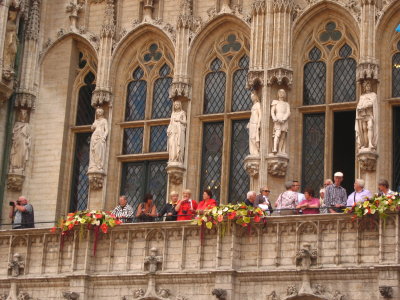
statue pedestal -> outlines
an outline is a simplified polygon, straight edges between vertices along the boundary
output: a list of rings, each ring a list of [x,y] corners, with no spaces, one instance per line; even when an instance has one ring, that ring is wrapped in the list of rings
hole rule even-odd
[[[248,155],[244,160],[244,166],[246,170],[250,177],[250,189],[256,191],[260,188],[258,187],[259,183],[258,180],[259,176],[260,160],[260,156],[250,155]]]
[[[90,188],[93,190],[98,190],[102,189],[104,180],[105,174],[104,172],[88,172],[87,174],[89,178],[89,179]]]
[[[268,173],[272,176],[280,177],[284,177],[286,174],[287,169],[289,160],[288,155],[285,153],[278,153],[276,154],[270,153],[267,158]]]
[[[376,169],[376,163],[377,161],[378,155],[375,150],[371,150],[367,149],[368,150],[360,150],[358,154],[357,155],[358,160],[360,164],[360,169],[363,171],[375,171]]]
[[[14,192],[20,192],[22,189],[23,184],[25,177],[24,175],[15,173],[10,173],[8,174],[7,187],[8,189]]]
[[[182,191],[183,187],[183,178],[186,171],[185,167],[184,167],[183,163],[179,162],[168,162],[166,170],[167,170],[168,178],[170,185],[169,191],[174,191],[178,193],[179,195]]]

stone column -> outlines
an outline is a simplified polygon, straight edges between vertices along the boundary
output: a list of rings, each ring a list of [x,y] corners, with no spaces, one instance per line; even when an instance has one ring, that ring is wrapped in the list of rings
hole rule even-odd
[[[265,0],[257,0],[252,3],[252,16],[250,46],[250,63],[248,77],[247,87],[253,91],[261,101],[262,112],[265,101],[262,96],[263,95],[264,77],[264,47],[265,25],[265,21],[266,7]],[[244,166],[250,177],[250,190],[258,190],[260,185],[260,162],[263,151],[265,138],[264,137],[265,130],[263,130],[265,123],[265,117],[261,118],[260,143],[260,150],[258,155],[248,155],[244,161]]]
[[[31,141],[31,131],[29,122],[31,111],[34,109],[37,91],[35,85],[36,72],[39,52],[38,45],[40,22],[40,8],[41,0],[33,0],[29,13],[29,17],[26,28],[23,53],[22,58],[21,74],[19,80],[19,85],[16,90],[16,94],[15,107],[17,118],[13,128],[13,142],[11,147],[10,162],[7,185],[9,191],[16,194],[10,196],[15,198],[21,191],[24,183],[28,160],[30,159]]]
[[[112,47],[116,29],[115,20],[115,0],[107,0],[104,16],[104,20],[102,25],[100,39],[100,45],[98,55],[98,66],[96,80],[96,87],[92,97],[92,106],[98,108],[102,108],[104,112],[104,116],[107,120],[108,124],[108,133],[111,129],[111,119],[112,115],[111,106],[111,100],[112,96],[110,84],[110,69],[112,54]],[[103,170],[96,171],[90,170],[88,173],[90,186],[88,208],[91,209],[100,209],[104,208],[105,202],[105,196],[106,192],[104,186],[104,180],[107,173],[108,158],[109,152],[109,139],[107,139],[106,144],[107,149],[104,161],[104,166]]]
[[[272,47],[268,49],[269,60],[266,74],[267,92],[266,91],[267,99],[266,103],[267,109],[266,113],[268,125],[267,147],[266,164],[264,167],[268,172],[267,183],[272,186],[283,186],[287,174],[287,170],[289,162],[289,153],[290,145],[288,144],[289,136],[286,136],[286,151],[273,151],[273,130],[274,124],[271,118],[271,106],[273,99],[277,99],[278,91],[283,89],[287,94],[286,101],[290,104],[290,95],[289,91],[292,85],[293,73],[291,66],[291,36],[292,32],[291,27],[293,18],[294,4],[294,0],[273,0],[271,4],[271,31]]]
[[[360,84],[360,94],[364,93],[363,92],[362,84],[368,81],[373,91],[377,94],[378,88],[379,65],[376,58],[375,37],[375,31],[377,7],[377,0],[361,0],[361,14],[360,49],[360,58],[357,70],[357,79]],[[365,180],[366,188],[372,191],[376,189],[377,176],[376,172],[376,168],[378,156],[378,149],[362,149],[357,146],[358,173],[357,171],[356,177],[361,178]],[[379,112],[374,110],[375,118],[374,122],[378,123]],[[380,108],[378,104],[376,108]]]
[[[196,25],[192,10],[193,0],[181,0],[180,7],[180,14],[177,21],[176,45],[175,52],[174,78],[168,94],[175,105],[176,101],[180,101],[182,106],[182,111],[188,111],[187,121],[189,124],[190,116],[190,108],[191,92],[192,88],[190,83],[190,79],[188,73],[188,53],[190,41],[190,35]],[[168,190],[171,191],[173,190],[181,194],[184,185],[186,184],[185,179],[185,175],[188,162],[185,158],[187,157],[187,145],[188,139],[185,139],[183,158],[180,160],[171,159],[171,154],[170,156],[167,168],[168,178]]]

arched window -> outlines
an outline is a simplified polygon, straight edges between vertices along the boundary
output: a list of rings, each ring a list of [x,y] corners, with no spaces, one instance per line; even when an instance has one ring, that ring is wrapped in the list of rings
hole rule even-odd
[[[216,58],[212,62],[210,66],[210,72],[206,76],[205,80],[204,103],[204,113],[207,114],[220,113],[224,112],[225,99],[226,79],[226,75],[222,70],[221,72],[222,63],[220,59]]]
[[[397,48],[398,52],[393,55],[392,62],[392,96],[393,98],[398,97],[400,97],[400,40],[397,44]]]
[[[325,103],[325,99],[326,89],[325,87],[326,83],[326,64],[322,61],[320,61],[321,57],[321,51],[315,46],[309,53],[309,58],[310,62],[306,63],[304,67],[304,76],[303,99],[304,105],[310,105],[321,104]]]
[[[248,154],[248,135],[247,124],[251,106],[250,91],[246,89],[246,81],[249,64],[248,50],[245,45],[245,40],[240,34],[232,33],[215,42],[218,55],[215,59],[216,53],[210,54],[209,65],[204,78],[204,98],[202,119],[203,123],[201,172],[199,197],[202,197],[203,189],[212,189],[213,197],[218,201],[236,203],[244,200],[243,196],[249,190],[249,177],[243,166],[245,158]],[[248,114],[237,115],[238,111],[248,112]]]
[[[89,162],[90,140],[91,135],[90,126],[94,121],[95,117],[95,109],[92,107],[91,102],[92,94],[95,88],[95,75],[89,70],[84,77],[84,84],[79,89],[77,103],[77,108],[75,126],[73,130],[75,131],[75,148],[72,179],[70,202],[70,211],[82,210],[87,208],[89,187],[89,182],[87,174]],[[83,55],[80,55],[79,66],[82,70],[86,65],[86,60],[83,59]]]
[[[352,49],[347,43],[340,49],[339,54],[340,58],[334,62],[334,71],[333,94],[333,102],[350,102],[356,100],[356,61],[348,56],[352,55]]]
[[[172,102],[169,98],[168,90],[172,82],[172,65],[169,59],[170,55],[165,55],[166,50],[161,44],[153,43],[143,49],[142,56],[132,69],[130,81],[127,86],[127,91],[125,107],[125,121],[120,125],[123,132],[122,157],[123,158],[122,169],[121,194],[127,195],[128,201],[135,210],[146,192],[153,194],[156,206],[160,208],[164,205],[167,195],[167,176],[166,169],[168,157],[167,148],[167,129],[172,108]]]

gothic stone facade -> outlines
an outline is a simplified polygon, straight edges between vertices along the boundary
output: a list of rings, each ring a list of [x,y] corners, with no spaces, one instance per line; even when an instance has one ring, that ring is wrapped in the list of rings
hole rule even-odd
[[[83,208],[112,209],[119,194],[126,194],[135,208],[145,192],[153,192],[158,206],[166,202],[169,191],[190,188],[197,200],[203,188],[211,187],[219,202],[242,201],[246,191],[268,185],[275,200],[287,179],[301,179],[303,187],[310,186],[316,188],[335,171],[344,171],[346,185],[351,188],[353,178],[364,178],[370,190],[375,191],[378,179],[386,177],[396,188],[400,183],[400,152],[398,124],[400,120],[400,35],[394,31],[400,17],[400,2],[392,0],[144,0],[74,0],[70,1],[22,0],[0,0],[0,135],[2,223],[8,223],[8,202],[24,193],[35,208],[36,221],[51,223],[69,211]],[[355,132],[355,111],[365,82],[369,83],[378,100],[373,114],[378,140],[376,147],[366,150],[358,147]],[[273,153],[274,122],[271,118],[271,106],[281,88],[291,109],[284,151]],[[251,90],[260,100],[261,118],[255,140],[259,148],[254,155],[249,155],[247,124],[251,115]],[[362,294],[360,277],[367,276],[374,288],[371,297],[378,299],[377,287],[384,277],[378,267],[366,275],[360,271],[357,280],[350,276],[358,285],[345,287],[347,295],[356,290]],[[180,102],[185,120],[177,132],[168,130],[173,103]],[[26,244],[47,242],[47,234],[33,231],[24,236]],[[94,125],[96,107],[103,110],[102,132]],[[13,233],[4,233],[3,250],[11,248]],[[29,260],[40,253],[47,253],[46,246],[33,253],[28,246]],[[338,245],[337,264],[348,257]],[[379,262],[387,261],[379,239]],[[235,286],[239,294],[253,286],[249,280],[246,287]],[[280,274],[299,280],[298,273],[287,273],[282,269]],[[48,259],[43,254],[41,272],[45,274]],[[65,280],[55,275],[52,282],[61,286]],[[85,274],[80,277],[85,286],[91,275]],[[396,260],[399,241],[393,239]],[[239,268],[229,278],[241,277]],[[357,268],[360,258],[348,263]],[[282,298],[282,284],[280,290],[274,299]],[[172,132],[177,139],[169,144]],[[76,270],[77,250],[72,269]],[[58,258],[58,274],[63,260]],[[331,273],[341,274],[340,268]],[[256,266],[264,267],[260,260]]]

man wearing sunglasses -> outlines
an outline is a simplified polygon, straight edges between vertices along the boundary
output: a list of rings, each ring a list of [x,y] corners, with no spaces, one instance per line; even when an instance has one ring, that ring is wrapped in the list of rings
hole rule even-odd
[[[260,207],[263,211],[267,211],[269,215],[270,214],[273,212],[272,205],[269,199],[270,190],[269,190],[267,186],[264,187],[260,189],[260,193],[261,194],[257,195],[255,202],[254,200],[254,207]]]

